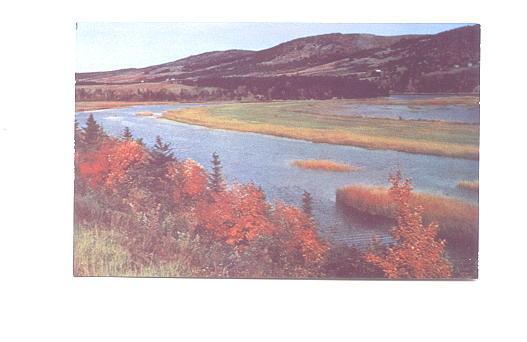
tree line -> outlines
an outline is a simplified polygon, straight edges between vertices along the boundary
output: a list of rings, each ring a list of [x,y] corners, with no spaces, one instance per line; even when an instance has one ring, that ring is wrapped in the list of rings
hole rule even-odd
[[[75,91],[76,101],[206,101],[229,100],[279,100],[294,99],[298,100],[309,99],[358,98],[385,96],[389,92],[372,82],[361,80],[351,76],[279,76],[275,77],[215,77],[179,80],[178,83],[187,87],[174,87],[167,83],[159,83],[164,86],[154,90],[146,88],[143,84],[138,84],[136,88],[114,89],[101,84],[99,88],[78,86]]]

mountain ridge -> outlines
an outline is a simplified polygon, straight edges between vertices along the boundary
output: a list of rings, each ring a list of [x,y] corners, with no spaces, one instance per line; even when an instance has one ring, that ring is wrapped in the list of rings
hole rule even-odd
[[[96,85],[100,86],[98,96],[105,92],[104,86],[138,84],[134,98],[138,100],[141,88],[165,89],[164,94],[181,95],[181,91],[187,90],[192,94],[214,92],[213,99],[230,98],[261,97],[272,99],[258,83],[274,84],[270,87],[287,87],[287,77],[301,79],[312,89],[319,87],[313,82],[326,78],[348,78],[347,86],[359,86],[359,81],[372,83],[378,90],[373,96],[388,92],[425,92],[429,93],[448,92],[479,92],[480,25],[471,25],[435,34],[417,35],[383,36],[368,34],[351,34],[333,33],[294,39],[266,49],[256,51],[235,49],[207,52],[160,64],[139,68],[130,68],[99,72],[75,73],[77,90],[91,86],[78,94],[81,100],[94,99],[95,94],[89,95]],[[320,91],[311,91],[318,94],[316,98],[334,95],[334,91]],[[290,91],[295,98],[305,96]],[[144,84],[157,84],[157,87],[149,86],[145,88]],[[240,88],[239,94],[234,94],[234,88]],[[233,80],[238,80],[236,87],[232,84]],[[113,99],[107,94],[103,99]],[[292,80],[294,84],[303,83]],[[275,79],[275,84],[268,79]],[[221,80],[225,81],[224,87]]]

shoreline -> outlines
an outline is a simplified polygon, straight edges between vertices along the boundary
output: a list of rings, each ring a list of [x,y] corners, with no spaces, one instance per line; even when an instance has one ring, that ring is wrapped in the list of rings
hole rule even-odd
[[[388,144],[384,144],[380,141],[365,142],[360,140],[368,136],[357,136],[355,141],[352,136],[339,142],[332,141],[331,139],[322,137],[305,137],[300,135],[283,133],[254,129],[255,130],[230,127],[227,125],[217,125],[208,123],[172,118],[163,115],[161,118],[185,124],[204,127],[211,129],[220,129],[230,131],[249,133],[253,133],[284,138],[306,141],[316,143],[322,143],[334,145],[350,146],[374,150],[389,150],[408,153],[453,158],[473,160],[479,161],[479,151],[457,151],[449,152],[440,150],[441,146],[426,148],[415,146],[410,142],[405,146],[394,147]],[[460,145],[451,145],[455,150]]]
[[[292,126],[293,122],[280,122],[280,117],[270,119],[265,117],[261,120],[253,120],[243,117],[231,117],[224,115],[216,115],[210,112],[226,106],[251,106],[255,108],[268,106],[295,105],[300,101],[292,100],[267,102],[210,102],[196,103],[204,105],[188,109],[179,109],[164,112],[160,118],[176,122],[214,129],[261,134],[271,136],[321,143],[349,146],[378,150],[389,150],[417,154],[474,160],[479,160],[479,146],[472,144],[468,144],[419,138],[419,130],[428,130],[432,132],[439,132],[443,131],[450,135],[450,130],[454,130],[454,134],[463,135],[464,129],[471,133],[469,126],[479,127],[479,124],[457,122],[418,120],[399,120],[388,118],[378,118],[353,116],[343,117],[332,115],[330,107],[323,117],[315,113],[306,112],[299,113],[298,122],[311,121],[315,122],[321,118],[339,122],[343,120],[357,120],[357,126],[350,129],[345,126],[340,127],[331,121],[328,127],[304,127]],[[76,112],[83,112],[115,108],[120,108],[141,105],[163,105],[191,103],[197,102],[153,102],[95,101],[93,102],[76,102]],[[304,101],[308,106],[326,103],[331,105],[336,101],[347,101],[354,102],[359,101],[367,103],[378,104],[379,98],[361,99],[314,101]],[[378,126],[388,126],[394,133],[381,135],[370,134],[368,130]],[[399,129],[415,132],[415,138],[411,136],[404,138],[397,134]],[[454,101],[468,100],[462,96],[454,98]],[[364,132],[354,129],[358,128],[365,128]],[[390,103],[393,99],[384,99]],[[467,101],[474,101],[473,96]],[[271,110],[268,117],[273,117]]]
[[[337,145],[353,146],[362,148],[382,150],[392,150],[400,152],[475,160],[479,160],[479,150],[477,146],[443,142],[426,141],[414,139],[404,139],[396,137],[367,135],[349,131],[344,128],[335,128],[325,129],[309,127],[290,127],[274,123],[243,121],[235,118],[215,117],[209,113],[209,108],[199,107],[200,108],[185,109],[165,112],[161,118],[181,123],[206,127],[212,129],[221,129],[233,131],[255,133],[299,140]],[[440,129],[445,127],[466,126],[468,124],[452,124],[443,122],[423,123],[429,125],[431,129]],[[360,118],[371,125],[372,124],[391,122],[400,124],[399,120],[371,118]]]

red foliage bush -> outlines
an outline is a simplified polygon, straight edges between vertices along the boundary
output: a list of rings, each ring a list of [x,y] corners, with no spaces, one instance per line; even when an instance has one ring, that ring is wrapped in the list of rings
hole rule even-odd
[[[135,141],[117,141],[106,139],[97,149],[84,152],[77,152],[76,157],[76,164],[78,167],[80,177],[93,189],[98,189],[103,187],[107,190],[111,190],[119,183],[129,180],[127,176],[127,172],[133,165],[146,161],[147,153],[143,147]]]
[[[280,240],[284,242],[285,247],[288,254],[299,253],[305,261],[309,263],[320,262],[326,250],[326,246],[320,240],[316,232],[316,228],[313,220],[298,208],[281,203],[275,205],[273,213],[273,222],[277,228],[277,232]]]
[[[83,222],[90,220],[119,232],[122,237],[122,245],[126,247],[137,267],[184,260],[199,266],[201,260],[212,260],[206,246],[215,246],[213,265],[215,272],[246,276],[256,275],[291,276],[307,277],[316,274],[318,265],[322,263],[327,247],[318,237],[314,220],[298,208],[280,203],[272,205],[267,202],[264,192],[254,184],[236,184],[225,187],[211,187],[210,178],[202,166],[192,160],[179,161],[175,159],[167,161],[162,168],[152,162],[154,153],[132,139],[120,140],[104,137],[97,145],[77,150],[75,158],[78,182],[87,185],[91,198],[97,201],[96,209],[85,208],[86,215]],[[188,236],[197,246],[183,247],[180,236]]]
[[[445,246],[444,240],[437,240],[438,226],[435,222],[424,226],[422,219],[422,206],[412,206],[410,202],[412,187],[409,179],[402,181],[402,173],[398,172],[390,178],[391,186],[390,193],[397,207],[397,224],[392,230],[392,235],[396,243],[379,254],[373,250],[365,256],[367,261],[381,268],[388,278],[410,278],[414,279],[449,278],[452,274],[452,267],[443,255]]]
[[[239,246],[246,245],[260,235],[268,235],[272,233],[274,228],[270,221],[268,216],[269,206],[262,191],[257,187],[251,184],[245,185],[236,184],[227,190],[219,192],[211,192],[208,197],[199,202],[196,209],[199,225],[211,233],[217,238],[222,240],[230,245]]]

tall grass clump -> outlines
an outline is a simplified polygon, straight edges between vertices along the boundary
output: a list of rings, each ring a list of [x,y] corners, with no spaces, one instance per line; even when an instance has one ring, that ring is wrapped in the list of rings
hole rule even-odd
[[[457,186],[458,186],[458,188],[470,191],[479,192],[479,181],[475,180],[477,181],[460,181]]]
[[[477,248],[479,218],[478,215],[479,211],[477,206],[457,199],[441,196],[423,193],[412,193],[409,200],[411,206],[423,206],[422,216],[425,223],[436,222],[439,224],[439,237],[446,239],[449,244],[460,247],[473,249]],[[390,196],[388,189],[383,187],[375,187],[360,185],[351,185],[337,190],[336,199],[337,203],[351,214],[364,214],[369,216],[386,218],[390,220],[395,220],[396,216],[396,205]]]
[[[292,165],[296,167],[306,169],[327,171],[340,172],[350,172],[359,170],[359,168],[348,164],[335,162],[330,160],[316,160],[310,159],[312,160],[296,160],[292,162]]]

